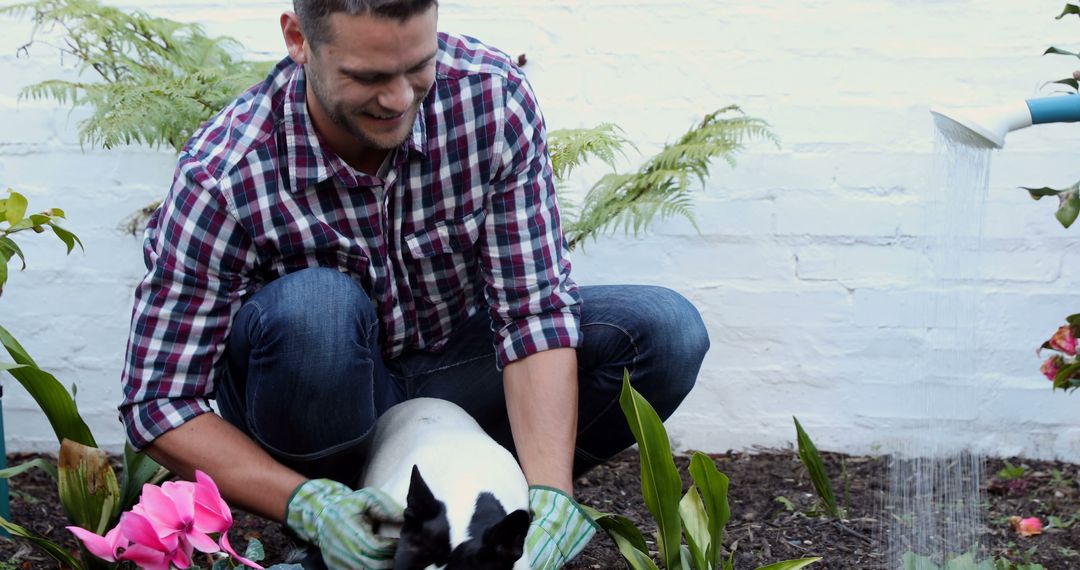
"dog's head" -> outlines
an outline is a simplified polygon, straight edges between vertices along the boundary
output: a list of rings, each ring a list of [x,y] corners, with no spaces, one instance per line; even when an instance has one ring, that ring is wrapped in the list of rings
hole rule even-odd
[[[511,570],[524,553],[524,545],[531,518],[525,510],[519,509],[507,515],[501,503],[491,493],[481,493],[477,498],[465,541],[455,544],[451,543],[450,525],[444,503],[435,498],[415,465],[412,473],[402,529],[394,561],[394,570],[420,570],[432,568],[451,570]]]

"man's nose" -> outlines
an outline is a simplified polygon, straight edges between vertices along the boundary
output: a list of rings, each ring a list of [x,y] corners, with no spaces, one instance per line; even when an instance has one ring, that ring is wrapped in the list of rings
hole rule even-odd
[[[414,89],[405,76],[399,76],[390,80],[384,87],[378,99],[380,106],[389,111],[397,113],[403,113],[408,110],[413,101],[414,95]]]

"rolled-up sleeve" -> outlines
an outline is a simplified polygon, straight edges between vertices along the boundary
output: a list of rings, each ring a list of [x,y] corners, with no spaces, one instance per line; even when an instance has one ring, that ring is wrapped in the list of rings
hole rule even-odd
[[[125,367],[122,376],[123,400],[119,408],[129,441],[139,450],[164,433],[201,414],[211,411],[208,400],[213,390],[230,324],[244,294],[246,269],[253,264],[254,252],[249,238],[236,221],[222,197],[218,181],[209,176],[200,163],[182,155],[171,190],[147,228],[143,254],[148,271],[137,287]]]
[[[523,77],[511,76],[508,80],[493,162],[492,177],[493,190],[488,199],[482,258],[486,271],[486,296],[496,328],[494,340],[499,367],[534,353],[556,348],[577,347],[580,343],[580,296],[570,276],[571,265],[561,227],[543,118],[537,107],[531,87]]]

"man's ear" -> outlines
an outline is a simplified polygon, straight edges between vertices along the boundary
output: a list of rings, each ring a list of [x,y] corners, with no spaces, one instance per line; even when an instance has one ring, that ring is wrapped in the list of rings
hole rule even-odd
[[[287,11],[283,13],[280,18],[280,24],[284,40],[290,57],[298,64],[303,65],[307,63],[307,43],[302,31],[298,17],[296,13]]]
[[[483,535],[481,549],[501,563],[511,563],[521,557],[524,552],[524,546],[531,519],[528,512],[522,509],[518,509],[505,516],[502,520],[487,529]]]
[[[435,498],[420,473],[418,467],[414,465],[412,471],[410,485],[407,496],[407,501],[405,514],[406,518],[414,518],[422,521],[431,519],[439,515],[443,509],[442,503]]]

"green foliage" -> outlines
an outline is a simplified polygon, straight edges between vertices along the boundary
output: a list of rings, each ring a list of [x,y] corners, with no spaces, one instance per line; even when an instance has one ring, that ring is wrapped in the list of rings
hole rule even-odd
[[[1003,480],[1011,480],[1023,478],[1026,473],[1026,468],[1023,466],[1016,466],[1005,460],[1005,467],[998,471],[997,477]]]
[[[152,17],[141,11],[125,11],[103,6],[94,0],[37,0],[0,8],[0,14],[21,16],[29,14],[35,23],[35,37],[43,30],[57,29],[63,33],[62,55],[75,57],[81,72],[92,71],[100,81],[49,80],[23,88],[20,96],[35,99],[48,98],[74,106],[91,106],[93,115],[79,124],[82,142],[110,148],[123,144],[143,143],[154,146],[169,145],[178,152],[198,127],[246,88],[264,78],[271,63],[241,61],[238,56],[242,46],[228,37],[208,37],[200,25],[179,23],[168,19]],[[27,50],[36,41],[32,39],[22,50]]]
[[[620,404],[640,449],[643,497],[658,526],[657,541],[662,567],[655,563],[639,530],[625,517],[586,508],[587,512],[614,541],[632,570],[680,569],[691,570],[731,569],[734,550],[724,560],[723,531],[731,515],[727,498],[729,482],[707,455],[695,451],[688,470],[693,483],[682,497],[682,482],[671,453],[666,430],[652,406],[631,385],[628,371],[624,373]],[[821,559],[813,557],[781,562],[762,567],[757,570],[797,570]],[[687,545],[681,544],[685,534]]]
[[[843,510],[839,507],[830,481],[819,452],[814,444],[797,419],[793,417],[797,433],[798,451],[799,457],[804,466],[819,497],[822,510],[827,516],[837,519],[845,517]]]
[[[0,326],[0,343],[14,362],[0,364],[0,370],[13,376],[33,398],[49,421],[60,445],[59,469],[40,458],[0,471],[0,479],[7,479],[34,467],[44,470],[57,481],[61,505],[74,524],[101,534],[116,523],[121,511],[128,508],[136,501],[144,483],[162,480],[168,473],[147,457],[126,447],[123,484],[119,484],[105,453],[97,447],[92,433],[78,411],[73,395],[51,374],[41,369],[21,344],[4,327]],[[8,227],[0,227],[0,287],[6,281],[8,263],[17,257],[23,270],[26,265],[25,255],[11,236],[27,230],[38,234],[50,230],[65,246],[69,255],[76,245],[84,247],[78,237],[57,224],[65,212],[55,208],[27,216],[28,202],[23,195],[9,190],[8,198],[0,200],[0,223]],[[99,567],[98,561],[84,559],[82,566],[63,548],[10,521],[0,519],[0,528],[40,548],[55,560],[70,568]]]
[[[637,235],[648,229],[657,218],[684,217],[697,227],[692,211],[691,188],[695,180],[704,186],[712,162],[719,158],[734,167],[734,156],[755,139],[777,140],[764,120],[746,116],[737,106],[728,106],[707,115],[674,143],[669,144],[639,167],[637,171],[628,174],[613,172],[601,177],[587,193],[585,202],[577,214],[568,214],[569,222],[564,226],[568,245],[572,248],[609,230],[621,228],[628,234]],[[621,154],[626,141],[615,127],[605,124],[595,128],[553,132],[553,167],[559,179],[564,180],[573,169],[593,156],[614,167],[615,154]]]

